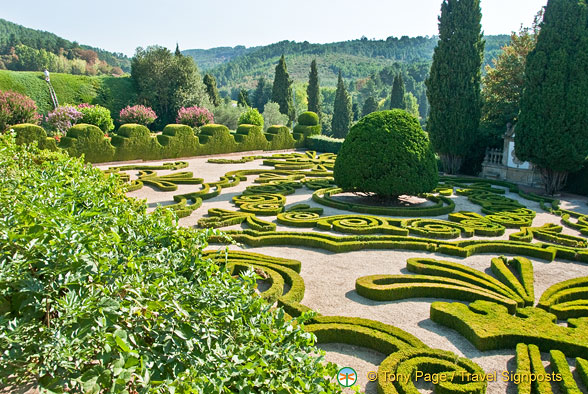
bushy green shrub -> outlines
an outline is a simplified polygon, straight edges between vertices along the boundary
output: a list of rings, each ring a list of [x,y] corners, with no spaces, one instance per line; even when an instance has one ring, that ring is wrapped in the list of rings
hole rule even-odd
[[[269,141],[269,145],[268,150],[285,149],[294,148],[296,142],[293,137],[292,134],[287,126],[282,126],[274,125],[267,128],[265,135],[266,139]]]
[[[37,112],[37,107],[34,101],[30,98],[22,94],[16,92],[10,91],[5,92],[0,90],[0,132],[4,131],[9,125],[14,125],[22,123],[28,123],[37,124],[41,116]]]
[[[16,125],[12,127],[16,134],[16,143],[20,145],[21,144],[30,144],[36,141],[39,149],[47,149],[53,151],[58,150],[55,138],[48,137],[44,129],[36,124],[22,124]]]
[[[311,111],[308,111],[301,113],[298,118],[298,124],[308,126],[314,126],[319,125],[319,118],[317,114]]]
[[[264,105],[263,112],[264,124],[264,128],[266,131],[269,127],[274,126],[284,125],[288,123],[288,116],[281,113],[279,104],[270,101]]]
[[[227,270],[201,256],[208,233],[178,227],[173,216],[166,209],[147,214],[146,205],[124,197],[118,177],[105,177],[102,172],[62,153],[26,151],[2,135],[0,139],[0,190],[10,190],[14,193],[0,193],[0,211],[7,214],[0,223],[0,234],[19,233],[8,242],[0,242],[0,252],[3,257],[0,281],[11,284],[0,289],[0,305],[6,324],[1,324],[0,380],[3,384],[19,386],[33,382],[43,391],[58,392],[67,387],[72,392],[195,392],[208,393],[219,392],[219,387],[241,387],[243,391],[262,393],[297,392],[340,392],[340,388],[324,377],[336,373],[334,365],[326,365],[315,355],[320,354],[311,337],[298,326],[286,321],[283,311],[275,311],[255,293],[255,276],[243,272],[241,279],[233,278]],[[252,355],[265,366],[251,368]]]
[[[245,124],[250,124],[259,126],[263,127],[264,123],[263,117],[256,108],[249,108],[239,116],[238,125]]]
[[[431,191],[436,187],[438,180],[438,173],[434,154],[428,138],[415,117],[402,110],[379,111],[368,115],[352,127],[342,146],[334,166],[334,176],[336,184],[343,189],[354,192],[373,193],[383,197],[396,197],[402,195],[413,195]]]
[[[245,108],[240,106],[234,106],[229,103],[224,103],[213,109],[213,112],[216,125],[217,124],[226,126],[229,130],[234,130],[238,127],[240,115],[245,111]]]
[[[92,105],[85,103],[77,105],[77,109],[82,113],[82,117],[79,121],[79,123],[91,124],[96,126],[100,128],[105,133],[115,128],[111,115],[110,111],[106,108],[99,105]]]

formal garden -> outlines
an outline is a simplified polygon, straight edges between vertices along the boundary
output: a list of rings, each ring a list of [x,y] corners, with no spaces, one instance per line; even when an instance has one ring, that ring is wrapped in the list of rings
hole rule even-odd
[[[221,100],[214,76],[208,74],[202,79],[192,58],[162,47],[139,48],[130,63],[131,75],[83,77],[27,73],[0,71],[0,394],[9,393],[279,393],[451,393],[588,394],[588,94],[588,6],[585,0],[549,0],[531,29],[514,33],[495,63],[482,74],[484,51],[479,0],[443,0],[439,22],[439,39],[428,71],[410,88],[424,91],[427,110],[421,115],[415,96],[404,91],[402,66],[394,77],[391,98],[366,97],[359,117],[339,68],[332,113],[323,111],[316,59],[312,60],[306,97],[297,106],[284,54],[277,61],[270,101],[266,82],[260,82],[251,100],[243,88],[234,104],[229,96]],[[62,67],[86,64],[75,57],[91,53],[72,44],[70,60],[63,50],[49,58],[63,59]],[[22,42],[1,59],[13,68],[26,61]],[[507,177],[527,173],[540,184],[513,183]],[[489,163],[504,172],[490,177],[477,177]],[[362,81],[375,92],[376,73]],[[119,70],[102,60],[103,72]]]

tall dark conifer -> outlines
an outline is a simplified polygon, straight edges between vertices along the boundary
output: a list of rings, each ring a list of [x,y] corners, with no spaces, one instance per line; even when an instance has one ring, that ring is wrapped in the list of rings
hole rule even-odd
[[[220,98],[215,77],[214,76],[210,74],[206,74],[203,79],[203,83],[204,83],[206,87],[206,91],[212,104],[216,106],[220,105]]]
[[[248,91],[245,89],[241,89],[239,93],[238,100],[238,106],[246,107],[250,107],[251,105],[249,98]]]
[[[321,114],[320,91],[319,80],[317,65],[316,60],[311,61],[311,69],[309,75],[309,83],[307,88],[308,104],[308,111],[314,112],[320,116]]]
[[[352,107],[351,98],[348,93],[342,78],[341,71],[339,71],[338,81],[334,104],[334,109],[332,121],[332,131],[335,138],[344,138],[348,134],[353,115],[352,112]]]
[[[399,109],[406,110],[405,95],[405,88],[403,79],[401,74],[397,74],[394,79],[391,95],[390,109]]]
[[[282,55],[278,64],[275,69],[275,74],[272,92],[272,101],[273,101],[279,104],[281,113],[288,116],[289,120],[289,127],[291,124],[295,117],[295,109],[293,104],[292,89],[292,81],[290,78],[288,73],[284,55]]]
[[[366,100],[363,106],[362,111],[362,116],[365,116],[369,114],[378,110],[378,103],[374,97],[370,95]]]
[[[262,76],[258,80],[256,88],[253,93],[251,101],[253,107],[257,109],[261,113],[263,113],[265,104],[270,101],[271,97],[271,87],[268,81]]]
[[[432,144],[441,157],[446,172],[457,173],[478,132],[481,110],[480,90],[481,70],[484,47],[483,36],[481,32],[481,17],[480,0],[444,0],[441,7],[441,14],[439,18],[439,42],[434,52],[430,75],[426,81],[427,95],[430,105],[430,109],[427,127]]]
[[[520,115],[515,134],[515,144],[516,154],[519,159],[533,162],[541,171],[547,193],[552,194],[564,186],[568,172],[580,169],[588,156],[588,12],[586,0],[549,0],[546,7],[543,20],[535,49],[530,52],[526,62],[524,87],[520,107]]]

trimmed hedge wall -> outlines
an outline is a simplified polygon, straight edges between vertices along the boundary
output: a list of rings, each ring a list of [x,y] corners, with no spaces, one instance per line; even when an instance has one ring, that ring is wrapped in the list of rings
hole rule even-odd
[[[569,319],[567,327],[557,325],[555,316],[539,308],[518,308],[516,316],[511,315],[505,306],[490,302],[480,300],[472,303],[468,306],[461,303],[434,302],[431,306],[430,313],[430,318],[435,322],[456,330],[467,339],[479,350],[483,351],[514,348],[520,342],[537,345],[542,351],[560,350],[571,356],[585,356],[588,352],[588,318]]]
[[[21,124],[10,127],[16,132],[16,143],[20,145],[23,144],[27,144],[37,142],[40,149],[47,149],[52,151],[56,151],[58,149],[56,139],[48,137],[45,131],[42,127],[32,124]]]
[[[256,150],[272,150],[291,149],[304,143],[304,137],[297,141],[286,126],[271,126],[264,135],[261,127],[253,125],[240,125],[235,134],[231,134],[226,126],[213,124],[203,126],[197,137],[189,126],[172,124],[166,126],[160,135],[153,135],[146,127],[135,124],[127,124],[114,131],[110,141],[98,127],[99,133],[89,125],[79,124],[68,131],[59,144],[52,138],[47,138],[46,133],[38,126],[25,124],[13,126],[17,136],[17,143],[30,143],[36,140],[41,148],[55,150],[59,148],[67,150],[70,155],[78,157],[84,154],[87,162],[96,163],[114,161],[125,161],[138,159],[152,160],[218,154]]]
[[[344,139],[334,138],[322,135],[312,135],[306,138],[306,147],[313,150],[321,152],[338,154],[340,150],[343,143]]]

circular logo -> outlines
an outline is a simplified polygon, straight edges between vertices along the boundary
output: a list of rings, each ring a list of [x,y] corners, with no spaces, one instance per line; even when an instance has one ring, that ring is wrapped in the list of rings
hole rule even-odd
[[[337,380],[339,384],[343,387],[350,387],[354,385],[357,381],[357,375],[356,371],[352,368],[348,367],[343,367],[345,368],[340,369],[337,374]]]

